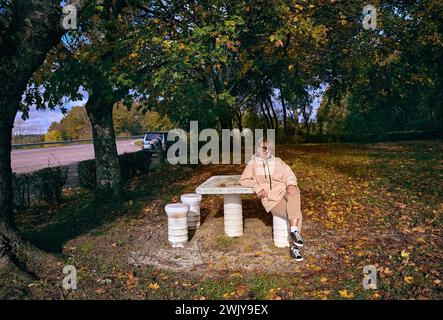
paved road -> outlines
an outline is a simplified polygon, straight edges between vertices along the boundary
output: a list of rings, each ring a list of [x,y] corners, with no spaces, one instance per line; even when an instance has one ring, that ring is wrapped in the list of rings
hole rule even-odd
[[[50,166],[56,166],[60,165],[65,166],[69,166],[70,170],[70,175],[73,179],[76,174],[76,164],[80,161],[94,158],[93,144],[81,144],[79,145],[75,145],[56,147],[52,147],[33,149],[29,149],[13,150],[11,154],[12,170],[17,173],[21,173],[30,172]],[[141,146],[131,145],[132,140],[127,140],[123,141],[117,141],[117,148],[119,154],[141,150]]]

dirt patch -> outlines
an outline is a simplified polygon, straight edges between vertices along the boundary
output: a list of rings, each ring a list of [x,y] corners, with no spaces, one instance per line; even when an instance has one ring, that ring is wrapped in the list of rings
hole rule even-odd
[[[202,223],[199,229],[189,231],[189,241],[184,248],[173,248],[167,238],[167,217],[158,206],[158,212],[146,218],[141,228],[133,233],[141,235],[134,242],[128,258],[129,263],[138,266],[151,266],[172,271],[185,271],[197,275],[216,276],[222,271],[233,272],[237,270],[285,274],[292,274],[299,269],[308,261],[316,260],[327,251],[333,253],[332,248],[335,244],[331,241],[323,241],[324,237],[316,238],[312,231],[312,222],[307,221],[303,227],[303,234],[306,244],[302,250],[305,256],[305,262],[299,263],[291,259],[289,253],[289,248],[279,248],[274,246],[272,235],[272,215],[262,209],[258,200],[249,198],[243,199],[244,234],[240,237],[230,238],[224,234],[223,207],[223,202],[221,198],[217,200],[218,205],[215,209],[211,209],[210,196],[205,196],[201,204],[202,218]]]

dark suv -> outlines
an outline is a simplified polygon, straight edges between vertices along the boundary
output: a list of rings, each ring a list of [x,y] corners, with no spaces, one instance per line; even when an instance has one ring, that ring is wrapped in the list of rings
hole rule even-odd
[[[169,145],[167,141],[167,132],[155,131],[151,131],[146,133],[143,139],[143,148],[145,151],[154,152],[166,151]]]

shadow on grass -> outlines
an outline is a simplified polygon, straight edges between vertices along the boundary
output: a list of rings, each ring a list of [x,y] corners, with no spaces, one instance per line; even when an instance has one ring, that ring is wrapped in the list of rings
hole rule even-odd
[[[63,206],[58,207],[54,216],[50,223],[30,224],[24,227],[22,233],[26,239],[39,248],[46,251],[56,253],[62,253],[64,244],[70,240],[75,238],[90,231],[104,226],[120,218],[132,218],[140,214],[144,206],[154,199],[162,199],[162,201],[169,199],[178,192],[182,192],[185,186],[180,188],[176,185],[172,185],[173,182],[185,179],[193,174],[193,172],[186,172],[178,168],[171,168],[169,173],[157,172],[152,172],[144,176],[134,179],[126,188],[126,194],[129,196],[130,200],[126,202],[118,202],[98,203],[94,201],[91,192],[81,196],[73,196],[73,199]],[[103,230],[98,229],[94,234],[97,235],[104,234]],[[45,208],[35,208],[34,211],[45,210]],[[145,181],[152,182],[146,185]]]
[[[61,253],[64,243],[76,237],[100,226],[111,222],[122,215],[121,211],[124,207],[124,203],[118,202],[104,204],[100,204],[93,201],[91,196],[88,200],[83,200],[56,213],[56,222],[37,229],[29,230],[23,232],[24,237],[36,246],[43,250],[55,253]]]

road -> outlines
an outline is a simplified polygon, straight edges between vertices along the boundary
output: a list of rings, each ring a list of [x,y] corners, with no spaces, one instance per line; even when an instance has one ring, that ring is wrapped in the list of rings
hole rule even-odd
[[[35,171],[50,166],[57,166],[60,165],[70,167],[68,181],[75,184],[76,172],[76,164],[80,161],[94,158],[93,144],[80,144],[67,146],[41,148],[35,149],[27,149],[13,150],[11,153],[12,171],[18,173],[23,173]],[[117,149],[119,154],[141,150],[141,147],[136,145],[131,145],[132,140],[117,141]]]

